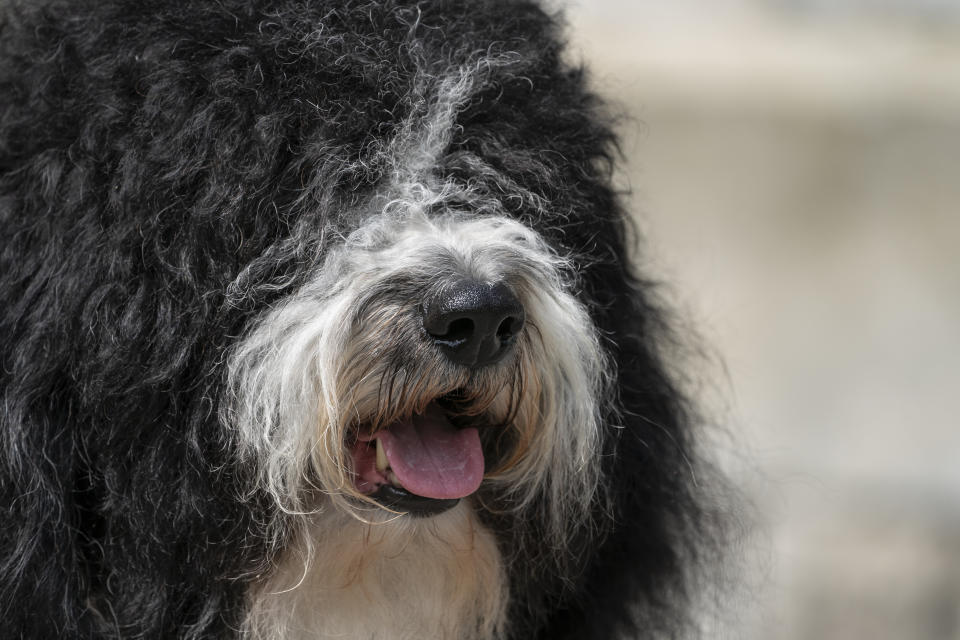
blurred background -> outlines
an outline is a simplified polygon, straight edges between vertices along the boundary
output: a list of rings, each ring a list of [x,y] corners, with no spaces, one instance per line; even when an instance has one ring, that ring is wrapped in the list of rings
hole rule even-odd
[[[588,62],[596,88],[632,119],[622,126],[628,160],[622,176],[649,244],[640,259],[647,271],[671,283],[672,301],[696,326],[720,362],[703,376],[715,382],[710,412],[735,438],[721,451],[736,482],[755,503],[757,526],[741,545],[749,575],[715,637],[775,640],[960,640],[960,203],[960,0],[622,0],[575,0],[568,10],[575,55]]]

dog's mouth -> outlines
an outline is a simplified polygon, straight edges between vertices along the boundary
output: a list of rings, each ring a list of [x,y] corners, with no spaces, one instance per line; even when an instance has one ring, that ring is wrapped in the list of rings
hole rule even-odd
[[[438,399],[428,404],[423,412],[392,423],[373,432],[360,432],[352,449],[354,480],[357,489],[387,508],[423,516],[439,513],[456,505],[459,500],[472,494],[478,489],[483,479],[485,462],[480,436],[476,426],[463,423],[451,414],[445,399]]]

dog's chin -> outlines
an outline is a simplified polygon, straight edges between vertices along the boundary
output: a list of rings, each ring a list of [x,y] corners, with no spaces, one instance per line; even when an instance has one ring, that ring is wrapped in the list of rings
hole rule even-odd
[[[387,510],[417,517],[429,517],[449,510],[478,489],[483,479],[485,468],[485,457],[476,419],[467,421],[458,415],[445,398],[439,398],[429,403],[424,410],[376,429],[369,427],[359,429],[354,441],[349,448],[353,463],[353,480],[358,492],[368,497]]]

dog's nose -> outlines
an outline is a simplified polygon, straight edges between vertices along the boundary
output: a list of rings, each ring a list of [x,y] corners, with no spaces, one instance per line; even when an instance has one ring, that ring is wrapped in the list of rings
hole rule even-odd
[[[519,300],[507,285],[500,283],[488,283],[470,279],[465,279],[444,290],[442,294],[425,306],[423,318],[423,325],[430,337],[453,362],[475,368],[497,362],[509,351],[524,324],[524,310]]]

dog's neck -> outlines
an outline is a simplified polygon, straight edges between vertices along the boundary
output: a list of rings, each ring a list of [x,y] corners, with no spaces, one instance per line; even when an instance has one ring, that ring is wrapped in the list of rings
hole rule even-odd
[[[301,640],[320,638],[348,638],[358,640],[398,640],[432,638],[447,640],[484,640],[497,637],[504,621],[508,592],[502,560],[493,535],[480,523],[466,500],[452,510],[430,518],[395,516],[386,512],[371,513],[371,523],[364,523],[346,514],[326,512],[312,518],[297,543],[286,548],[274,572],[252,590],[249,612],[245,625],[248,637],[260,640]]]

